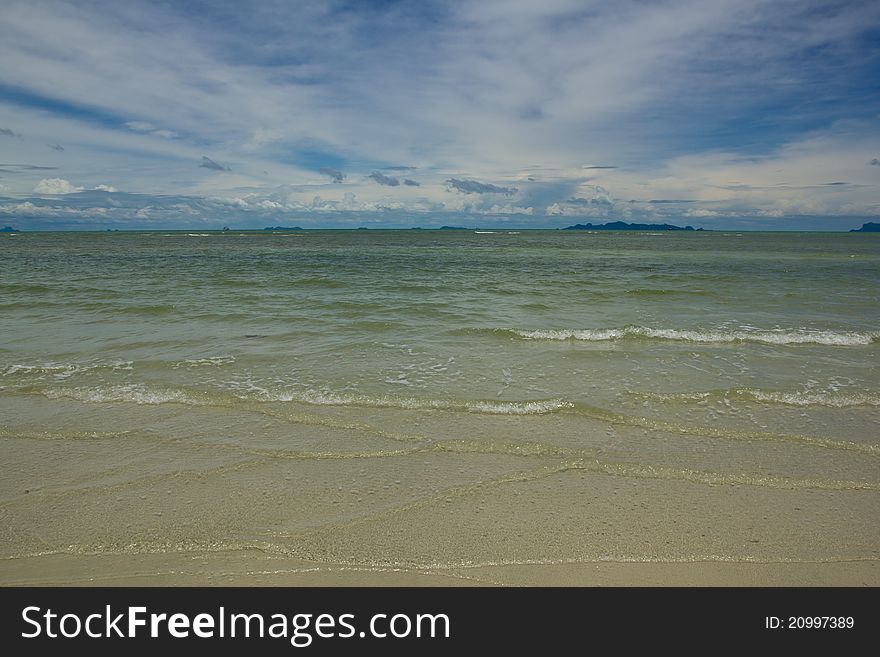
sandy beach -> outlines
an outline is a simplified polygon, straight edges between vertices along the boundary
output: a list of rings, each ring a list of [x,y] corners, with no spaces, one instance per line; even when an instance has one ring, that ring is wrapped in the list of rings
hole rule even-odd
[[[473,585],[541,586],[878,585],[880,485],[878,459],[877,305],[869,303],[878,257],[874,242],[858,235],[590,234],[555,231],[491,234],[456,231],[317,231],[295,240],[280,234],[28,234],[8,242],[0,361],[0,584]],[[773,270],[781,256],[792,274],[782,286]],[[498,282],[495,271],[516,265],[523,271]]]
[[[340,566],[313,563],[269,555],[255,550],[237,553],[217,553],[200,555],[82,556],[63,555],[15,559],[0,562],[0,574],[6,586],[298,586],[434,587],[455,586],[678,587],[682,586],[735,587],[791,586],[826,587],[878,586],[877,560],[845,562],[822,562],[730,563],[726,562],[636,563],[597,562],[539,565],[508,565],[461,567],[445,570]]]

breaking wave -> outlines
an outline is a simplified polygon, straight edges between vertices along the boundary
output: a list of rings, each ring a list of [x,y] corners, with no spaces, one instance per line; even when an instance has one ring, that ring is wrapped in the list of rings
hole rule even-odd
[[[477,400],[472,401],[390,396],[371,396],[311,390],[302,392],[275,392],[264,390],[257,390],[242,397],[264,401],[285,402],[289,401],[315,405],[332,406],[359,406],[416,410],[427,409],[448,410],[500,415],[524,415],[545,414],[572,408],[574,404],[563,399],[516,401]]]
[[[740,400],[800,407],[821,406],[835,408],[844,408],[868,406],[880,406],[880,394],[860,391],[847,392],[839,391],[781,391],[752,388],[733,388],[733,389],[702,392],[663,394],[644,394],[643,396],[665,401],[707,401]]]
[[[600,329],[546,329],[532,330],[510,329],[494,329],[493,332],[498,332],[522,339],[533,340],[598,342],[631,339],[648,339],[678,342],[707,343],[759,343],[781,345],[815,344],[820,345],[845,346],[867,345],[877,341],[880,333],[874,332],[835,331],[804,329],[775,329],[769,330],[747,329],[690,330],[657,328],[636,326],[628,326],[620,328]]]

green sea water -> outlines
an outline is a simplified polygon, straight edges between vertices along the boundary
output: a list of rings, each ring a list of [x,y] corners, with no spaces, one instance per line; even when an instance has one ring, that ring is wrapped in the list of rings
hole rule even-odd
[[[194,551],[257,545],[325,563],[420,565],[608,559],[877,559],[880,434],[880,237],[861,234],[792,233],[519,231],[233,231],[224,232],[24,233],[0,236],[0,407],[4,465],[0,488],[5,518],[0,550],[8,558],[63,552]],[[810,544],[804,526],[779,536],[779,518],[757,510],[754,544],[740,536],[732,519],[716,527],[710,511],[719,488],[740,495],[799,493],[784,509],[818,504]],[[658,500],[683,523],[706,512],[702,533],[658,524]],[[608,481],[629,487],[627,504],[614,504]],[[743,500],[736,507],[771,508],[779,499]],[[582,516],[597,495],[608,508]],[[604,489],[576,478],[588,476],[603,480]]]

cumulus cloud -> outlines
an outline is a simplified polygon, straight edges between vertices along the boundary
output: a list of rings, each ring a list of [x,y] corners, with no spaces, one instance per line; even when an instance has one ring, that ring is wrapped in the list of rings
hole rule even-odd
[[[547,207],[545,214],[549,216],[586,217],[607,217],[611,214],[612,206],[575,206],[563,203],[554,203]]]
[[[8,85],[35,90],[35,100],[4,108],[0,138],[12,163],[63,157],[46,153],[47,143],[68,142],[65,171],[90,187],[98,180],[112,180],[122,188],[178,194],[245,196],[251,191],[271,198],[254,213],[290,201],[270,190],[285,184],[297,185],[305,207],[320,188],[324,207],[347,208],[342,192],[356,191],[360,211],[371,211],[392,196],[412,212],[482,212],[517,207],[585,213],[609,210],[617,220],[627,208],[645,218],[666,214],[670,222],[686,208],[710,208],[726,217],[758,210],[809,211],[823,217],[845,212],[874,217],[879,211],[876,189],[880,158],[876,113],[862,88],[870,79],[870,57],[864,57],[880,10],[868,2],[821,3],[823,20],[816,22],[815,3],[750,1],[738,10],[728,0],[606,3],[554,0],[544,3],[444,3],[444,12],[405,11],[364,3],[277,3],[270,12],[225,2],[201,4],[197,13],[185,3],[156,3],[141,11],[107,12],[102,3],[85,3],[75,12],[45,10],[59,1],[48,0],[32,10],[26,1],[4,15],[0,52]],[[40,180],[32,171],[0,172],[16,197]],[[180,167],[194,169],[206,149],[237,167],[234,174],[211,159],[196,184]],[[604,203],[579,186],[586,177],[602,180],[618,200]],[[774,130],[773,139],[752,138],[750,124],[757,108]],[[368,174],[376,170],[407,188],[396,194]],[[805,120],[796,109],[812,99],[819,121]],[[418,175],[408,167],[386,163],[419,161]],[[699,199],[679,207],[661,199]],[[778,157],[772,144],[795,145]],[[824,186],[830,176],[850,186]],[[18,140],[11,124],[33,139]],[[798,144],[815,138],[815,152]]]
[[[96,191],[102,191],[109,192],[113,193],[118,191],[116,188],[108,185],[100,184],[93,188]]]
[[[202,156],[202,162],[200,165],[200,167],[218,171],[232,171],[229,167],[220,164],[210,158],[206,156]]]
[[[534,214],[534,208],[530,206],[529,207],[517,206],[509,203],[505,205],[494,204],[488,208],[475,211],[479,214],[488,215],[496,215],[513,214],[526,215],[530,216]]]
[[[720,216],[720,213],[716,211],[704,208],[698,208],[694,209],[688,209],[684,214],[684,216],[692,218],[707,218]]]
[[[608,197],[597,197],[589,198],[573,197],[564,202],[568,204],[578,206],[609,206],[614,204]]]
[[[398,179],[394,177],[387,176],[378,172],[374,172],[367,177],[373,180],[377,183],[384,186],[398,186],[400,183]]]
[[[0,128],[0,135],[11,137],[21,137],[21,134],[15,132],[8,128]]]
[[[490,193],[502,194],[510,196],[517,192],[517,188],[502,187],[487,183],[482,183],[477,180],[449,178],[446,182],[450,187],[460,192],[467,194],[475,193],[479,194]]]
[[[70,194],[83,191],[83,187],[76,187],[67,180],[59,178],[41,179],[33,190],[35,193],[42,194],[59,195]]]
[[[621,204],[617,203],[608,190],[601,186],[595,185],[582,185],[578,187],[577,195],[569,197],[565,200],[553,203],[546,208],[546,215],[553,216],[608,217],[612,215],[622,217],[631,215],[631,208],[625,203]]]
[[[609,191],[604,187],[597,185],[581,185],[581,195],[576,197],[569,198],[566,203],[574,205],[589,206],[610,206],[614,205],[614,201]]]
[[[54,209],[41,207],[29,201],[26,201],[21,203],[0,205],[0,214],[12,215],[35,216],[51,216],[58,213]]]
[[[344,173],[338,170],[331,168],[327,167],[323,167],[319,169],[319,173],[330,177],[334,183],[341,184],[346,177]]]

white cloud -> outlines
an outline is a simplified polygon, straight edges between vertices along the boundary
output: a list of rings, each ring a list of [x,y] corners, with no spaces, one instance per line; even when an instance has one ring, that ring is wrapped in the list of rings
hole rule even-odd
[[[481,214],[488,214],[492,215],[499,214],[513,214],[528,215],[530,216],[534,214],[534,207],[525,207],[508,204],[503,205],[493,204],[490,208],[478,211]]]
[[[40,180],[34,188],[33,192],[39,194],[61,195],[74,193],[83,191],[83,187],[76,187],[67,180],[59,178],[49,178]]]
[[[132,121],[125,124],[129,129],[135,132],[151,132],[156,129],[154,125],[150,123],[141,121]]]
[[[807,68],[796,55],[805,49],[828,50],[827,68],[844,61],[858,34],[878,18],[877,7],[839,2],[814,21],[815,4],[758,0],[672,0],[662,3],[550,0],[540,3],[488,0],[478,3],[446,3],[436,21],[385,7],[337,12],[333,3],[254,3],[235,20],[213,23],[211,2],[197,13],[184,4],[90,2],[74,9],[59,0],[8,0],[0,27],[0,55],[5,83],[84,111],[67,114],[0,104],[0,125],[13,125],[30,139],[7,140],[16,161],[50,165],[91,189],[113,189],[96,182],[111,179],[123,189],[158,195],[242,198],[249,211],[389,211],[556,215],[619,219],[637,212],[646,219],[757,213],[878,214],[876,168],[867,164],[880,153],[875,120],[855,126],[832,125],[822,135],[787,134],[745,156],[729,146],[706,143],[728,116],[742,117],[798,87]],[[42,179],[37,171],[3,180],[13,194],[68,194],[82,189],[61,178]],[[491,182],[518,192],[502,199],[454,198],[443,183],[450,179]],[[419,187],[364,184],[363,177],[390,164],[416,166]],[[235,172],[209,176],[196,166],[204,152],[234,165]],[[336,168],[348,175],[334,190],[319,168]],[[650,204],[651,199],[688,199],[694,206]],[[834,85],[834,75],[824,84],[803,87],[819,93]],[[858,184],[842,188],[822,187],[835,179]],[[790,123],[798,122],[799,103],[791,102]],[[66,145],[64,154],[45,151],[53,142]],[[582,169],[584,162],[618,169]],[[180,215],[188,220],[195,212],[188,204]],[[779,118],[761,114],[765,126]]]
[[[137,133],[155,135],[167,139],[173,139],[178,136],[175,132],[165,129],[160,129],[148,122],[140,121],[131,121],[125,123],[125,126],[132,131]]]
[[[100,184],[96,186],[93,189],[97,191],[114,192],[115,192],[119,191],[114,187],[108,185]]]
[[[21,203],[4,205],[0,206],[0,213],[9,215],[32,216],[51,216],[57,214],[57,211],[52,208],[40,207],[29,201]]]

